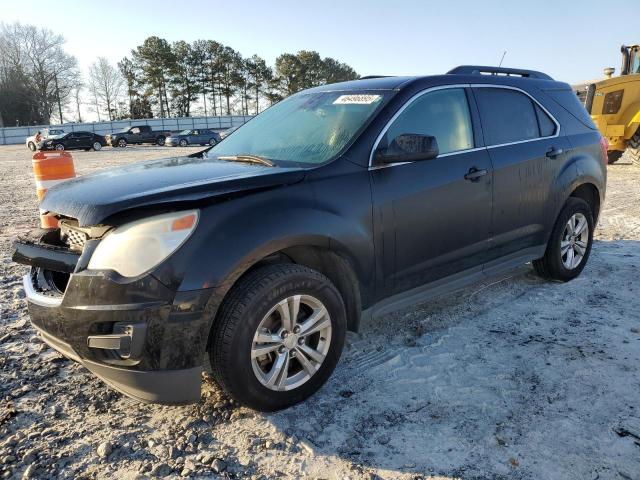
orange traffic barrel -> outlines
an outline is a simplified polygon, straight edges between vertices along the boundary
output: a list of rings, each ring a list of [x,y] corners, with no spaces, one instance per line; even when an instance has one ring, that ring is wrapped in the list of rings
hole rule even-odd
[[[57,184],[75,177],[75,172],[72,154],[65,151],[46,152],[38,151],[32,157],[34,175],[36,184],[38,200],[42,201],[47,190]],[[41,228],[57,228],[58,222],[56,218],[47,214],[40,208]]]

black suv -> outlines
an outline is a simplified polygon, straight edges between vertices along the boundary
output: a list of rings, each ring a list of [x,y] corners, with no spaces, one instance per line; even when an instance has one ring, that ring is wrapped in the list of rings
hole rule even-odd
[[[199,400],[202,371],[208,368],[221,387],[237,400],[259,410],[276,410],[301,401],[320,388],[339,361],[347,330],[357,330],[361,319],[387,313],[531,261],[536,272],[546,278],[567,282],[581,273],[587,261],[606,183],[606,144],[569,86],[536,71],[461,66],[440,76],[371,78],[319,87],[298,93],[263,112],[216,146],[190,156],[131,165],[80,177],[49,189],[40,207],[59,218],[59,227],[15,244],[14,260],[33,266],[24,282],[32,323],[48,344],[126,394],[145,401],[175,403]]]

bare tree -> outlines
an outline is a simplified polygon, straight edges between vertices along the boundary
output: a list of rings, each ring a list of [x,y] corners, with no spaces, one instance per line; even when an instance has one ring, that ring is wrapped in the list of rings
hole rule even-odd
[[[124,84],[124,80],[119,71],[115,66],[111,65],[107,59],[103,57],[98,57],[97,61],[90,66],[89,73],[89,81],[93,92],[98,101],[96,107],[105,109],[110,120],[112,120],[116,117],[116,113],[117,102],[122,93]]]
[[[0,31],[7,54],[7,60],[28,79],[33,99],[37,104],[39,120],[48,124],[55,107],[61,123],[63,120],[62,109],[71,98],[72,89],[78,78],[77,60],[72,56],[66,53],[63,48],[65,42],[63,37],[47,29],[18,23],[8,25],[0,23]]]

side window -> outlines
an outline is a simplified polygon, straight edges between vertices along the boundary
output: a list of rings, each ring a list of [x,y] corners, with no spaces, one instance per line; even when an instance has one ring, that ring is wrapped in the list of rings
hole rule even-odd
[[[540,131],[533,101],[526,95],[518,91],[498,88],[476,88],[475,92],[481,116],[485,138],[487,145],[496,145],[532,139],[540,137]]]
[[[392,124],[381,141],[380,146],[385,147],[397,137],[403,134],[417,134],[434,136],[437,140],[440,154],[470,149],[474,147],[472,123],[467,98],[464,89],[453,88],[433,91],[425,94],[418,98],[405,109]]]
[[[556,125],[546,112],[537,104],[535,104],[535,107],[539,125],[540,133],[540,137],[548,137],[554,135],[556,132]]]
[[[139,134],[140,132],[140,128],[132,128],[130,131],[131,134]]]

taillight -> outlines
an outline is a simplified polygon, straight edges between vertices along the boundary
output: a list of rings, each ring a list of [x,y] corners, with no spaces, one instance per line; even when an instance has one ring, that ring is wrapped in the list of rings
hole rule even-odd
[[[602,160],[605,165],[609,164],[608,163],[608,151],[609,143],[607,138],[603,136],[601,136],[600,140],[600,144],[602,156]]]

